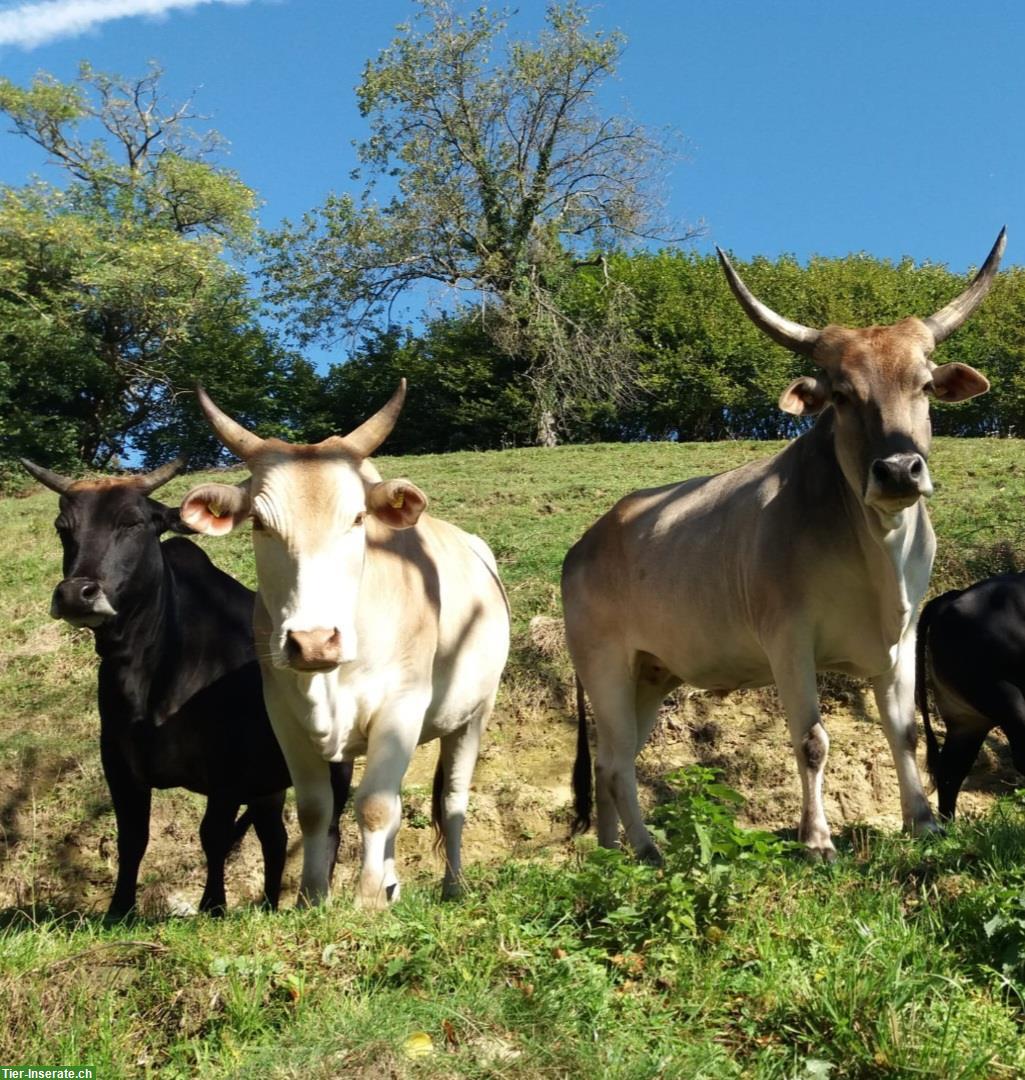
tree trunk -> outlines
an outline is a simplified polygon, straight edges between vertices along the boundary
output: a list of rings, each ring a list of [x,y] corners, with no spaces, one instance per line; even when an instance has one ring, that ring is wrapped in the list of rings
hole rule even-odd
[[[538,418],[536,438],[536,445],[543,447],[553,447],[559,444],[559,440],[556,427],[556,418],[550,409],[544,408]]]

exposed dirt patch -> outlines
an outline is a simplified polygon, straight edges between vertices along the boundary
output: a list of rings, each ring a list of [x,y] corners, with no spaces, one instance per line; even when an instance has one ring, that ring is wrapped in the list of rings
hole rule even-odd
[[[74,755],[25,750],[0,781],[0,908],[22,907],[35,902],[60,910],[103,911],[110,897],[116,865],[116,829],[94,745]],[[464,843],[464,864],[489,864],[510,857],[566,857],[572,851],[570,770],[575,752],[576,726],[569,683],[551,671],[548,678],[504,689],[476,773]],[[639,759],[638,770],[648,805],[665,796],[664,774],[682,764],[698,762],[723,769],[725,780],[746,797],[742,823],[774,830],[794,830],[800,810],[800,789],[785,720],[773,690],[739,692],[726,698],[681,689],[667,702],[651,740]],[[826,810],[834,831],[856,822],[897,830],[901,823],[895,771],[869,692],[846,680],[827,679],[823,689],[823,711],[831,742],[825,785]],[[184,791],[154,792],[151,838],[141,874],[140,905],[146,915],[191,914],[202,892],[204,875],[198,831],[204,800]],[[437,756],[436,743],[417,750],[404,784],[404,820],[398,842],[399,873],[408,880],[422,873],[440,880],[442,868],[429,823],[431,784]],[[981,812],[996,793],[1005,792],[1021,783],[999,733],[989,739],[958,804],[965,813]],[[262,890],[262,862],[256,836],[250,832],[227,869],[229,904],[256,902]],[[359,858],[359,839],[350,807],[343,820],[343,848],[334,887],[344,896],[353,891]],[[291,847],[283,897],[289,906],[297,888],[301,854],[298,824],[291,801],[285,811]]]
[[[464,842],[464,861],[469,864],[536,855],[566,857],[573,850],[568,831],[573,812],[570,773],[575,752],[576,724],[570,705],[571,687],[563,686],[560,709],[525,700],[513,690],[500,703],[492,733],[478,765]],[[796,830],[802,797],[785,718],[774,689],[738,692],[727,697],[681,689],[668,701],[650,741],[638,760],[638,772],[647,806],[668,795],[663,776],[684,764],[699,763],[723,769],[724,779],[747,800],[739,819],[745,825],[772,830]],[[862,689],[855,681],[829,676],[822,680],[822,708],[831,743],[825,778],[825,809],[834,832],[856,823],[897,831],[902,824],[895,768],[868,688]],[[431,851],[432,831],[426,827],[430,811],[430,786],[436,759],[436,747],[420,747],[406,779],[405,822],[397,844],[405,872],[433,867],[440,877],[440,865]],[[1021,785],[1001,734],[991,736],[961,794],[960,813],[982,813],[995,796]],[[925,780],[924,752],[920,764]]]

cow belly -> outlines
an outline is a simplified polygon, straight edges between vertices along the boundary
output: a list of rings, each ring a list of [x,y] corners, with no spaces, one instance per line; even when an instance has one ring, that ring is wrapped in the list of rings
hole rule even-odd
[[[872,678],[891,670],[897,662],[900,639],[891,640],[880,632],[878,618],[853,618],[841,620],[835,624],[818,627],[815,636],[815,662],[817,671],[834,671],[862,678]]]
[[[946,723],[957,721],[960,728],[970,727],[988,731],[993,725],[993,720],[989,719],[963,696],[946,684],[936,678],[932,671],[933,681],[932,687],[936,710]]]
[[[144,786],[161,789],[180,787],[202,794],[209,793],[208,768],[209,764],[208,747],[200,740],[182,731],[180,726],[172,723],[158,727],[145,723],[137,723],[126,729],[120,739],[121,749],[137,782]]]
[[[763,642],[745,625],[711,624],[687,620],[681,615],[673,626],[665,620],[654,635],[651,625],[637,628],[629,641],[635,655],[649,653],[685,684],[705,690],[726,691],[764,687],[775,682],[770,659],[773,644],[770,636]],[[885,640],[878,627],[878,620],[856,613],[831,625],[821,625],[808,632],[813,644],[816,670],[840,672],[869,679],[890,670],[896,662],[898,643]],[[795,636],[795,627],[785,626],[788,638]],[[780,646],[785,655],[792,651],[792,645]]]
[[[747,628],[725,628],[720,626],[714,634],[697,632],[696,625],[681,618],[671,629],[664,623],[660,634],[651,634],[651,626],[639,627],[631,640],[632,653],[640,662],[647,653],[683,683],[699,689],[725,692],[769,685],[773,682],[773,674],[764,650]],[[643,677],[643,670],[636,675]]]

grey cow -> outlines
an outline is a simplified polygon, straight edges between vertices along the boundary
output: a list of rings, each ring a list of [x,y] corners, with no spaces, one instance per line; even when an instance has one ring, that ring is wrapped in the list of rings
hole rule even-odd
[[[615,847],[620,820],[637,855],[657,862],[659,853],[643,821],[637,794],[635,756],[646,743],[665,695],[681,683],[722,692],[776,683],[785,712],[804,793],[799,836],[811,851],[829,859],[835,854],[821,796],[829,741],[818,710],[816,672],[830,670],[870,678],[896,767],[905,827],[915,833],[935,827],[917,769],[913,694],[916,611],[928,585],[936,541],[922,498],[932,491],[927,459],[930,446],[929,398],[955,403],[985,392],[989,383],[979,372],[958,362],[935,366],[929,354],[979,306],[995,278],[1006,239],[1002,230],[982,269],[963,293],[928,319],[907,318],[887,327],[814,329],[784,319],[749,292],[721,250],[719,256],[730,286],[750,319],[774,341],[812,360],[820,373],[798,379],[781,394],[780,409],[798,416],[818,416],[813,427],[775,456],[728,472],[628,494],[594,524],[566,555],[562,578],[567,640],[577,675],[592,704],[598,736],[594,781],[600,844]],[[574,774],[578,829],[590,824],[592,784],[581,697],[579,754]]]

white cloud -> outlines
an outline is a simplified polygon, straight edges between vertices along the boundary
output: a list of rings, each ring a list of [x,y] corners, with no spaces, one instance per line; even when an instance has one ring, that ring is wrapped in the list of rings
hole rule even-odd
[[[13,45],[28,49],[56,39],[78,35],[111,20],[135,16],[158,16],[176,9],[187,9],[213,3],[246,3],[250,0],[43,0],[0,9],[0,46]]]

